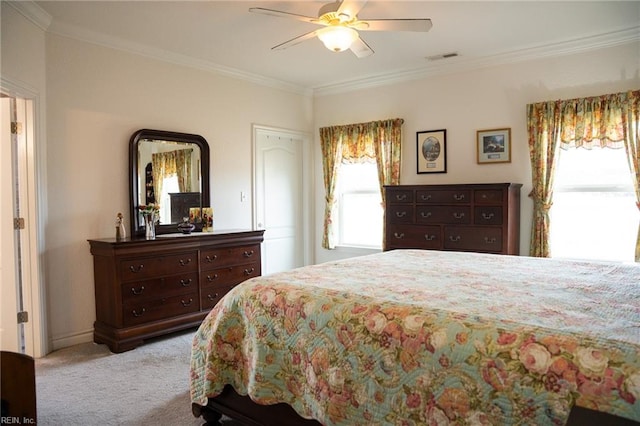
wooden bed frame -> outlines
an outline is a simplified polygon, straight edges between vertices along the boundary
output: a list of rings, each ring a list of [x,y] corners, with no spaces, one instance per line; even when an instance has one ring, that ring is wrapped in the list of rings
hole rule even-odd
[[[284,403],[268,406],[255,403],[247,396],[241,396],[228,384],[221,394],[214,398],[210,398],[207,406],[203,407],[197,404],[192,404],[192,411],[194,416],[203,418],[208,426],[221,425],[220,420],[223,415],[227,416],[247,426],[322,426],[318,421],[305,419],[299,416],[292,407]],[[580,407],[574,407],[571,412],[566,426],[639,426],[639,422]]]

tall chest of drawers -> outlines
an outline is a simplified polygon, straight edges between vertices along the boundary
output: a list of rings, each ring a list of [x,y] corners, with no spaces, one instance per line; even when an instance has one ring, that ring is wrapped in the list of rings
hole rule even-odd
[[[520,213],[520,194],[521,184],[509,183],[491,184],[431,185],[402,185],[385,187],[385,250],[404,248],[484,252],[489,253],[519,255]]]
[[[89,240],[94,266],[96,320],[94,324],[94,342],[106,344],[113,352],[121,352],[135,348],[146,339],[180,330],[198,326],[210,310],[229,290],[246,279],[261,275],[261,253],[260,248],[264,231],[252,231],[199,233],[189,235],[175,234],[158,236],[155,240],[127,239],[120,241],[113,239],[101,239]]]

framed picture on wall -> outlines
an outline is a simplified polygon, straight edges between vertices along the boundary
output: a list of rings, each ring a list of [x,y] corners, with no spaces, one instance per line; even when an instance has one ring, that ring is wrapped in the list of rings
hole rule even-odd
[[[511,151],[510,128],[499,129],[479,130],[477,132],[477,164],[503,163],[511,162]]]
[[[434,130],[417,132],[416,140],[417,170],[417,174],[430,173],[446,173],[446,128],[439,130]]]

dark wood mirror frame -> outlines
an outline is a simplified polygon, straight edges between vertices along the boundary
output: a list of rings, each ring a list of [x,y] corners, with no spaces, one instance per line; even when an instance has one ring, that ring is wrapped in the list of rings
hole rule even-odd
[[[140,223],[140,216],[138,213],[138,207],[140,203],[138,199],[139,190],[138,185],[138,178],[139,174],[138,165],[138,146],[140,141],[149,140],[165,141],[186,143],[196,145],[200,150],[200,184],[201,200],[200,207],[205,207],[210,206],[210,177],[209,173],[210,161],[209,144],[201,135],[165,131],[148,129],[142,129],[135,132],[130,138],[129,151],[129,163],[130,199],[131,205],[130,212],[131,234],[132,237],[140,236],[144,235],[144,224]],[[178,233],[177,223],[161,224],[156,226],[156,233],[161,234]]]

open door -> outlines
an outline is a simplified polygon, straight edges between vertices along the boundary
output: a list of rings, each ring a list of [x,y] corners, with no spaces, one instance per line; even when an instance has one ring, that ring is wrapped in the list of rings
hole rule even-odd
[[[35,356],[33,318],[39,318],[39,312],[33,312],[32,293],[38,290],[37,269],[35,243],[36,227],[34,183],[35,175],[33,149],[33,108],[32,101],[0,94],[1,113],[0,132],[0,284],[1,299],[0,330],[0,350]]]

